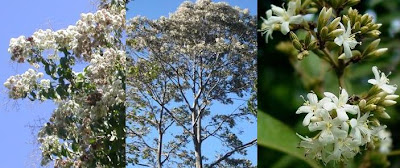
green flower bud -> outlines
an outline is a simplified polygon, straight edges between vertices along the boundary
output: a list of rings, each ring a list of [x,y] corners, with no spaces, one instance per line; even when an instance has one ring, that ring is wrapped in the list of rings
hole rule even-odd
[[[328,29],[325,25],[321,30],[320,35],[321,39],[324,39],[322,40],[327,39],[328,35]]]
[[[375,40],[369,44],[365,50],[364,49],[363,55],[367,55],[371,52],[376,49],[376,48],[379,44],[380,43],[380,39],[377,39]]]
[[[309,45],[311,41],[311,33],[308,32],[306,35],[304,42],[306,46],[310,46]]]
[[[359,0],[349,0],[346,4],[346,6],[351,6],[349,7],[356,5],[361,1]]]
[[[379,30],[373,30],[365,34],[369,37],[376,38],[378,38],[381,33]]]
[[[369,19],[369,15],[368,14],[364,14],[361,18],[361,25],[365,25],[368,21]]]
[[[367,104],[377,104],[381,99],[381,97],[376,97],[374,98],[373,98],[367,101]]]
[[[371,111],[372,111],[376,109],[378,107],[376,105],[372,104],[368,104],[364,109],[364,111],[368,111],[366,112]]]
[[[302,51],[303,50],[303,46],[302,45],[299,41],[300,40],[296,40],[296,39],[292,41],[293,43],[293,45],[297,50]]]
[[[299,41],[298,37],[297,36],[294,32],[290,31],[290,35],[289,35],[291,40],[294,41],[295,40]]]
[[[328,25],[329,30],[333,30],[337,29],[338,26],[340,22],[341,18],[339,17],[337,18],[335,18],[329,25],[329,27]]]
[[[319,47],[317,41],[312,41],[307,48],[309,50],[314,50],[318,48]]]
[[[344,30],[342,29],[338,29],[334,30],[328,34],[329,38],[334,38],[344,33]]]
[[[306,9],[307,13],[314,13],[318,12],[318,8],[310,8]]]

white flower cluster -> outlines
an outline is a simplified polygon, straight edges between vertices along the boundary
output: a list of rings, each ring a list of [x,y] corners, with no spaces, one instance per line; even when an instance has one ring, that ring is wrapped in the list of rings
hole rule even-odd
[[[301,0],[295,0],[297,1],[292,1],[288,3],[288,9],[286,10],[282,8],[278,7],[274,5],[271,5],[271,9],[266,12],[267,18],[268,19],[262,18],[263,22],[262,22],[260,31],[264,34],[266,34],[266,39],[268,43],[268,38],[272,38],[272,32],[275,30],[280,29],[281,33],[285,35],[290,31],[290,24],[299,24],[304,21],[303,20],[303,16],[299,14],[297,14],[298,11],[301,7]],[[271,15],[274,14],[275,16]]]
[[[87,68],[87,74],[91,80],[95,83],[100,84],[104,84],[104,85],[108,83],[108,80],[107,80],[110,76],[114,76],[115,66],[120,65],[122,66],[125,65],[126,59],[126,55],[125,51],[112,48],[109,48],[104,50],[101,54],[99,53],[93,54],[93,56],[91,56],[90,64]]]
[[[12,76],[8,78],[4,84],[4,85],[8,90],[9,88],[9,97],[13,99],[16,99],[25,97],[27,93],[28,93],[33,90],[36,86],[37,82],[38,79],[43,77],[43,73],[38,73],[34,70],[29,68],[26,72],[20,75]]]
[[[381,117],[389,117],[384,107],[393,105],[397,102],[393,100],[400,96],[394,94],[397,87],[393,85],[389,85],[389,81],[383,72],[380,77],[376,66],[372,68],[375,75],[375,79],[370,79],[368,82],[374,85],[370,92],[369,96],[361,100],[357,103],[350,104],[349,96],[346,90],[342,88],[339,97],[329,92],[324,93],[324,98],[318,100],[317,95],[313,93],[306,94],[308,99],[296,112],[296,114],[307,113],[303,121],[303,125],[308,127],[311,132],[320,131],[315,137],[311,138],[299,136],[302,140],[299,146],[306,149],[306,155],[312,158],[321,160],[325,163],[332,161],[345,161],[352,158],[360,151],[360,147],[369,144],[373,146],[377,145],[380,146],[380,151],[387,153],[390,149],[391,142],[390,135],[385,129],[385,125],[381,126],[378,122],[372,122],[372,118]]]
[[[58,49],[65,48],[68,50],[72,50],[77,57],[83,56],[85,60],[90,60],[90,55],[91,57],[93,47],[102,46],[106,46],[107,44],[114,43],[113,39],[112,31],[122,29],[125,25],[125,9],[119,12],[102,9],[94,13],[81,14],[81,19],[77,21],[75,26],[70,26],[64,30],[53,31],[49,29],[45,30],[39,30],[32,35],[32,37],[27,38],[23,36],[11,39],[8,51],[11,55],[12,60],[16,60],[19,62],[24,62],[36,49],[39,52],[45,50],[51,50],[54,52],[49,56],[57,58]]]

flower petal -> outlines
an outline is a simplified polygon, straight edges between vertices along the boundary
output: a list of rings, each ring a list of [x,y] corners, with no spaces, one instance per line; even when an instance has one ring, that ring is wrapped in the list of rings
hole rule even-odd
[[[304,125],[302,126],[306,126],[309,125],[311,117],[314,116],[314,113],[308,113],[305,117],[302,124]]]
[[[301,108],[300,106],[296,112],[296,114],[305,113],[312,113],[312,108],[309,106],[301,106]]]
[[[337,109],[336,110],[337,114],[337,118],[342,121],[347,121],[349,119],[348,115],[347,115],[345,110],[343,108],[339,108]]]
[[[310,102],[310,104],[315,105],[318,103],[318,99],[316,94],[314,93],[309,93],[308,92],[307,97]]]
[[[287,21],[283,21],[285,22],[282,22],[281,26],[281,30],[282,34],[286,35],[290,30],[289,26],[289,22]]]
[[[375,85],[378,83],[376,79],[370,79],[369,78],[368,83]]]

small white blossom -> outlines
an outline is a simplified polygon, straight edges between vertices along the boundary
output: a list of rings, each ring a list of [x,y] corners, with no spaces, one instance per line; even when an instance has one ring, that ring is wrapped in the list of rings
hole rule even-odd
[[[354,157],[359,151],[359,145],[354,142],[350,137],[346,137],[348,138],[339,139],[334,145],[334,148],[332,152],[328,152],[331,154],[327,157],[322,159],[323,162],[326,163],[330,162],[331,160],[335,160],[337,161],[342,160],[346,160],[354,158]]]
[[[382,153],[387,154],[391,151],[392,143],[391,133],[388,131],[384,129],[378,132],[378,136],[380,140],[379,151]]]
[[[333,94],[329,92],[325,92],[324,94],[325,96],[330,98],[333,102],[328,102],[324,104],[324,108],[328,111],[336,110],[337,118],[338,118],[342,121],[347,121],[349,118],[347,114],[348,113],[355,114],[359,113],[359,107],[356,105],[351,105],[347,104],[348,99],[349,99],[347,91],[344,88],[343,90],[342,88],[341,93],[338,98]]]
[[[396,91],[397,87],[396,85],[389,85],[389,80],[386,75],[382,72],[379,71],[376,66],[373,66],[372,68],[373,74],[374,72],[375,79],[369,79],[368,82],[369,83],[374,85],[381,89],[389,94],[393,94]],[[381,75],[378,74],[381,73]]]
[[[286,35],[290,30],[289,25],[292,24],[300,24],[303,20],[303,16],[301,15],[296,15],[296,11],[301,5],[301,1],[299,0],[295,0],[297,1],[290,1],[288,5],[288,9],[286,10],[280,7],[274,6],[276,5],[271,5],[272,9],[271,7],[272,12],[267,12],[267,20],[263,22],[265,22],[265,30],[268,30],[267,37],[269,33],[270,35],[271,33],[271,29],[275,26],[273,25],[279,23],[281,27],[281,30],[282,34]],[[272,17],[272,13],[276,15]]]
[[[357,44],[361,44],[361,42],[357,42],[355,38],[355,34],[351,34],[351,27],[350,20],[347,24],[347,30],[341,22],[340,25],[341,29],[344,31],[343,34],[340,35],[334,39],[334,42],[339,46],[343,46],[344,52],[345,54],[339,57],[340,59],[347,58],[347,59],[352,57],[352,54],[351,49],[354,49]]]
[[[347,135],[347,130],[340,129],[343,124],[343,121],[339,120],[338,118],[332,119],[332,118],[326,110],[322,110],[320,113],[323,120],[321,121],[314,122],[310,123],[309,128],[310,132],[311,131],[321,130],[321,134],[319,136],[319,141],[324,144],[326,144],[333,143],[336,139],[341,138],[345,138]]]
[[[299,107],[297,111],[296,110],[296,114],[305,113],[307,113],[303,121],[303,125],[305,126],[309,125],[310,121],[312,117],[317,115],[322,108],[324,104],[325,103],[330,101],[330,99],[328,98],[323,98],[322,100],[318,101],[317,95],[314,93],[308,93],[307,95],[308,101],[305,102],[303,106]]]
[[[359,117],[356,119],[354,119],[354,118],[350,120],[350,124],[352,128],[350,134],[350,136],[354,139],[355,143],[360,144],[358,145],[363,145],[371,141],[371,135],[372,131],[368,126],[368,118],[370,115],[368,111],[366,114],[365,114],[361,117],[357,116]]]

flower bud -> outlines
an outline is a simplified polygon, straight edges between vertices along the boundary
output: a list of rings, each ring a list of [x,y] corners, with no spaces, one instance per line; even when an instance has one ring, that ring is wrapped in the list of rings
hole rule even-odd
[[[311,33],[307,33],[305,38],[304,42],[306,46],[310,46],[309,45],[311,42]]]
[[[366,105],[366,101],[367,100],[363,99],[359,102],[359,106],[361,109],[365,107]]]
[[[385,112],[386,109],[385,108],[381,106],[377,106],[376,110],[375,110],[377,113],[381,113]]]
[[[336,37],[344,33],[344,30],[342,29],[337,29],[335,30],[334,30],[327,35],[331,38],[332,38]]]
[[[333,30],[337,29],[338,26],[340,22],[341,18],[339,17],[335,19],[329,24],[328,28],[331,30]]]
[[[314,13],[318,12],[318,8],[308,8],[306,9],[307,13]]]
[[[321,39],[326,39],[328,36],[328,28],[325,26],[321,29],[320,34]]]
[[[381,33],[379,30],[373,30],[371,31],[366,34],[368,37],[377,38],[378,38]]]
[[[298,37],[297,36],[294,32],[290,31],[290,35],[289,33],[290,38],[293,42],[295,40],[299,41]]]
[[[387,96],[388,93],[384,92],[386,91],[382,91],[380,92],[375,96],[379,97],[383,97]]]
[[[375,40],[369,44],[365,50],[364,49],[363,55],[368,54],[374,50],[375,50],[378,45],[379,45],[380,41],[380,39],[377,39]]]
[[[318,45],[317,41],[312,41],[309,45],[307,49],[310,50],[314,50],[318,48]]]
[[[381,97],[375,97],[367,101],[367,104],[377,104],[381,99]]]
[[[390,119],[391,118],[389,114],[388,116],[388,113],[384,112],[380,113],[379,112],[379,116],[386,119]]]
[[[381,48],[377,50],[376,50],[374,55],[377,57],[378,57],[384,54],[388,49],[389,48]]]
[[[391,106],[397,103],[396,101],[392,100],[384,100],[381,104],[384,106]]]
[[[385,100],[394,100],[398,98],[400,96],[398,95],[387,95],[385,98]]]
[[[371,111],[375,110],[377,106],[373,104],[369,104],[363,109],[366,111]]]
[[[301,51],[303,50],[303,46],[302,45],[299,41],[300,40],[293,40],[292,42],[294,47],[298,50]]]
[[[353,6],[359,3],[361,1],[359,0],[350,0],[345,4],[348,6]]]
[[[366,26],[364,26],[360,28],[361,35],[362,34],[364,34],[369,31],[369,28]]]
[[[360,22],[356,22],[353,26],[353,30],[355,31],[359,31],[361,27],[361,26]]]

